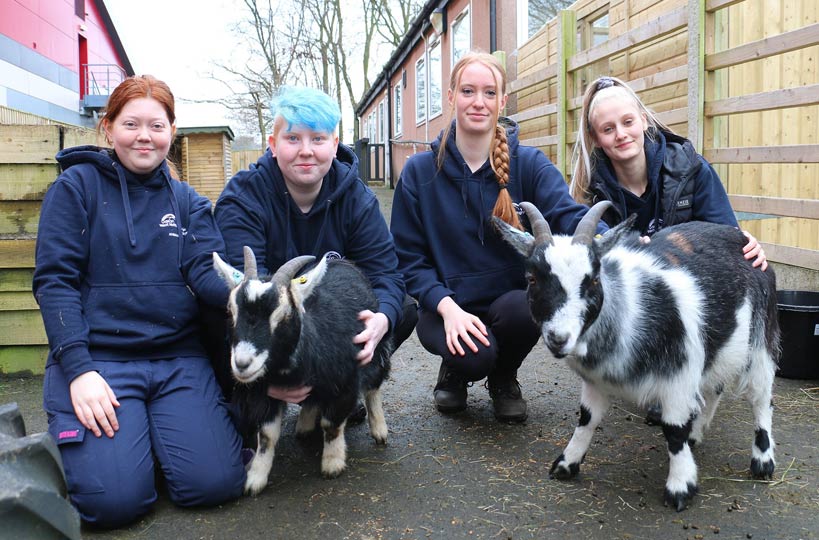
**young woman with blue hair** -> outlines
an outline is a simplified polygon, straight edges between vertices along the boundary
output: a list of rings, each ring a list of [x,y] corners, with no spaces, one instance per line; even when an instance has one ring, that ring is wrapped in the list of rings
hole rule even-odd
[[[307,87],[284,87],[272,101],[271,108],[274,117],[273,132],[268,141],[269,149],[254,165],[234,176],[225,188],[215,207],[215,218],[225,240],[228,263],[240,269],[244,263],[243,246],[249,246],[255,252],[259,274],[272,273],[285,262],[299,255],[323,256],[327,253],[351,260],[369,278],[379,302],[378,312],[364,311],[359,315],[366,328],[353,340],[363,346],[358,361],[368,363],[378,342],[392,329],[396,347],[412,333],[416,319],[414,302],[405,302],[405,288],[397,267],[397,258],[393,242],[375,195],[358,176],[358,160],[352,150],[340,143],[337,131],[341,113],[337,103],[324,92]],[[292,403],[301,402],[309,393],[310,387],[270,388],[269,396]]]

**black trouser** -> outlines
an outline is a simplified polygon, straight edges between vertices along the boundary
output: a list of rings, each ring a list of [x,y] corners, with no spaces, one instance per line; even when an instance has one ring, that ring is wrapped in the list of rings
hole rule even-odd
[[[489,347],[485,346],[473,337],[473,341],[478,347],[478,352],[474,353],[464,344],[465,356],[450,353],[447,347],[443,318],[439,315],[421,309],[416,330],[419,340],[426,350],[441,357],[444,364],[462,378],[469,381],[477,381],[491,374],[499,376],[512,376],[539,339],[540,333],[530,314],[525,290],[514,290],[501,295],[490,305],[486,313],[475,313],[487,327]]]

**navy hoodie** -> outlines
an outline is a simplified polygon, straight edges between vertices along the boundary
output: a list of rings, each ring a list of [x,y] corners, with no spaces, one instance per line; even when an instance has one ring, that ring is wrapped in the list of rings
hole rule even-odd
[[[651,136],[646,136],[644,146],[646,158],[648,184],[642,196],[637,196],[619,183],[610,160],[601,149],[595,149],[595,163],[589,189],[595,202],[609,199],[615,206],[603,215],[609,225],[616,225],[632,214],[638,214],[633,227],[644,235],[654,234],[664,226],[669,226],[688,221],[702,221],[725,224],[738,227],[737,221],[724,188],[716,172],[702,156],[697,154],[688,140],[678,136],[658,130],[651,130]]]
[[[403,274],[409,294],[418,300],[422,309],[434,313],[440,300],[449,295],[464,310],[483,314],[496,298],[511,290],[526,288],[522,257],[494,231],[490,218],[499,192],[497,179],[488,161],[473,173],[458,150],[455,141],[455,129],[453,125],[442,170],[438,169],[437,160],[442,134],[432,144],[432,150],[411,156],[404,167],[394,195],[391,224],[399,259],[399,268]],[[510,156],[510,178],[507,189],[514,202],[530,201],[542,212],[554,234],[571,234],[589,208],[572,200],[562,175],[542,152],[536,148],[518,145],[518,125],[505,119]],[[608,230],[601,221],[598,231]]]
[[[134,359],[157,359],[205,355],[199,336],[197,298],[213,306],[226,306],[229,290],[212,268],[212,251],[224,253],[224,244],[213,220],[210,201],[188,185],[171,178],[165,162],[149,175],[135,175],[123,167],[109,150],[88,145],[62,150],[56,156],[63,171],[47,192],[42,207],[37,242],[33,290],[41,310],[50,347],[48,365],[60,363],[68,380],[93,369],[92,361],[126,361]]]
[[[301,255],[321,256],[329,252],[352,261],[369,279],[379,302],[379,311],[389,319],[391,329],[399,322],[405,290],[397,266],[394,244],[375,195],[358,177],[358,159],[349,148],[340,144],[330,170],[324,179],[316,200],[309,212],[304,213],[291,198],[276,160],[269,150],[254,165],[234,176],[224,189],[215,206],[215,218],[225,240],[228,262],[238,268],[244,267],[243,246],[249,246],[256,255],[259,275],[271,274],[288,260]]]

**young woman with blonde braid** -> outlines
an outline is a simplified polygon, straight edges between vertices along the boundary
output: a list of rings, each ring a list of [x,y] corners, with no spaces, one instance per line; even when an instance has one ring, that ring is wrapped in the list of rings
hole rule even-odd
[[[522,229],[516,203],[529,200],[539,208],[555,233],[571,233],[588,208],[572,200],[565,181],[545,155],[537,149],[519,145],[517,124],[498,116],[507,101],[505,68],[492,55],[472,52],[460,59],[454,66],[448,92],[449,124],[432,144],[432,150],[414,155],[407,161],[396,188],[392,212],[391,227],[408,293],[419,301],[419,318],[416,330],[423,347],[442,359],[434,395],[437,409],[449,414],[466,408],[468,383],[486,378],[496,418],[501,421],[520,422],[526,420],[527,408],[517,378],[518,369],[539,338],[539,330],[532,320],[526,298],[522,258],[494,231],[490,218],[493,214]]]

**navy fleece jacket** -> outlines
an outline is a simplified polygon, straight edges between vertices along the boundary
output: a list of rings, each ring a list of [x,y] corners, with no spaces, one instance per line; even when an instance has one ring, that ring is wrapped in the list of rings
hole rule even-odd
[[[422,309],[435,312],[440,301],[448,295],[466,311],[484,313],[496,298],[511,290],[526,288],[522,257],[495,232],[490,219],[499,191],[499,185],[488,161],[473,173],[457,149],[454,126],[446,147],[446,158],[440,171],[437,166],[436,157],[440,148],[441,135],[432,144],[432,150],[411,156],[403,169],[394,196],[391,224],[399,259],[399,269],[403,274],[409,294],[418,300]],[[545,155],[536,148],[518,145],[517,124],[506,120],[510,160],[510,178],[507,188],[514,202],[530,201],[541,211],[555,234],[572,234],[588,208],[572,200],[562,176]],[[602,222],[597,230],[603,232],[609,228]]]
[[[405,290],[397,266],[397,259],[393,242],[375,195],[358,177],[358,159],[349,148],[340,144],[331,168],[325,177],[316,200],[309,212],[304,213],[291,198],[276,160],[269,150],[249,169],[240,172],[232,178],[217,201],[215,209],[215,218],[225,240],[228,262],[235,267],[243,269],[243,246],[249,246],[256,255],[259,275],[271,274],[288,260],[301,255],[321,256],[330,252],[352,261],[369,279],[379,302],[379,311],[389,319],[390,327],[394,328],[400,317]]]
[[[91,361],[126,361],[134,359],[160,359],[184,356],[205,356],[199,337],[197,298],[213,306],[225,306],[229,290],[212,269],[212,251],[224,252],[224,245],[212,217],[210,201],[171,177],[165,162],[149,175],[136,176],[114,159],[112,151],[92,146],[81,146],[60,151],[56,157],[64,171],[49,189],[43,203],[37,240],[33,292],[40,306],[50,347],[48,365],[59,362],[68,380],[93,369]],[[179,219],[180,210],[188,214]]]

